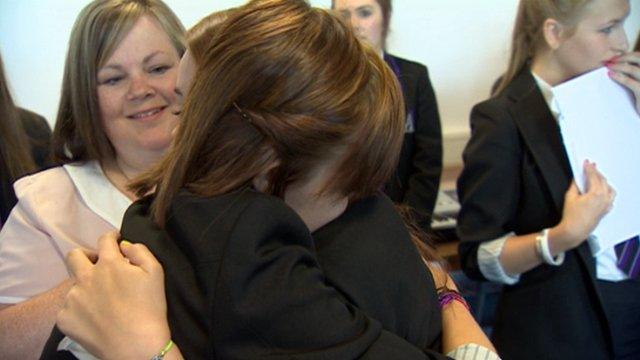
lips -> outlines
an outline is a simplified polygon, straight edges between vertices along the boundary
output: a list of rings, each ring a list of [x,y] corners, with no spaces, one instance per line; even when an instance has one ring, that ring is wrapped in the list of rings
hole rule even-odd
[[[141,120],[149,118],[154,116],[163,111],[166,107],[167,106],[160,106],[162,107],[158,107],[141,111],[127,116],[128,118],[136,120]]]

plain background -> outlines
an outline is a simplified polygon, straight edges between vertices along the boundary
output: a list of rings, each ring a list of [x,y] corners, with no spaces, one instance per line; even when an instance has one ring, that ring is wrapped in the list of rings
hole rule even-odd
[[[488,97],[490,86],[505,69],[508,57],[510,38],[518,0],[395,0],[388,46],[389,53],[427,64],[439,104],[442,119],[446,165],[460,164],[460,153],[468,138],[468,116],[472,106]],[[44,115],[52,125],[55,120],[68,39],[74,21],[81,8],[88,4],[89,0],[0,0],[0,48],[13,95],[18,105]],[[188,28],[205,15],[213,11],[243,4],[245,0],[165,0]],[[632,11],[625,25],[630,44],[634,44],[640,30],[640,0],[630,0]],[[330,7],[330,0],[310,0],[313,6]]]

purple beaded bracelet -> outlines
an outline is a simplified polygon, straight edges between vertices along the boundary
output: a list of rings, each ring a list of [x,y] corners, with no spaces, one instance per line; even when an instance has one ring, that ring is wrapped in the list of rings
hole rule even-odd
[[[447,305],[454,301],[457,301],[464,305],[470,311],[468,304],[462,295],[458,292],[454,290],[445,288],[443,290],[438,292],[438,298],[440,307],[443,308]]]

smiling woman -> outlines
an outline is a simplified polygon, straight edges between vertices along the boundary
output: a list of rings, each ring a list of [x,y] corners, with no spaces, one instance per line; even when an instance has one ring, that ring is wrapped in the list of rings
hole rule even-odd
[[[54,157],[60,166],[22,179],[15,184],[18,202],[0,233],[0,331],[0,353],[9,358],[36,358],[54,322],[54,317],[68,289],[67,272],[63,259],[68,251],[77,247],[93,250],[97,238],[105,232],[119,227],[125,210],[136,197],[126,189],[129,179],[150,167],[167,150],[177,119],[172,112],[175,100],[174,90],[178,63],[183,51],[184,29],[174,13],[160,0],[109,0],[92,2],[83,9],[77,19],[70,39],[59,110],[53,139]]]

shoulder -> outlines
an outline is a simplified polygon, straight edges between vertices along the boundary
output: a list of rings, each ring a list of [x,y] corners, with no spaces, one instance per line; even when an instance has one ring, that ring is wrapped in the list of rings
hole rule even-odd
[[[427,68],[424,64],[414,61],[403,58],[387,53],[386,55],[390,60],[395,61],[400,68],[403,73],[412,74],[427,74]]]
[[[21,201],[36,196],[43,198],[52,196],[74,190],[75,187],[68,173],[62,166],[59,166],[27,176],[21,178],[14,183],[14,187],[17,198]]]
[[[237,236],[258,241],[262,238],[275,234],[294,233],[304,234],[308,231],[302,219],[288,206],[281,199],[261,193],[251,189],[246,188],[237,191],[212,197],[203,197],[184,190],[173,200],[168,213],[167,226],[178,233],[186,235],[191,238],[199,238],[223,229],[228,236]],[[220,234],[213,234],[216,238]]]

